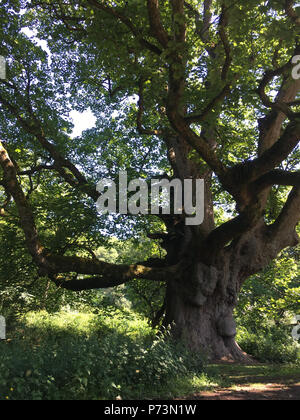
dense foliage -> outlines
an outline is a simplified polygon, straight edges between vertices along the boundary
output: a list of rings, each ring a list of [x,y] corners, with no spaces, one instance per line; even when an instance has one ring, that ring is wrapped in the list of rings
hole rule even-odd
[[[190,378],[202,372],[203,362],[199,355],[190,353],[187,349],[171,341],[167,333],[156,337],[145,321],[129,311],[112,311],[108,314],[103,311],[96,315],[80,313],[59,313],[49,316],[46,312],[30,313],[19,322],[8,343],[0,343],[0,399],[21,400],[59,400],[135,398],[152,397],[160,392],[167,392],[168,387],[172,387],[172,382]]]

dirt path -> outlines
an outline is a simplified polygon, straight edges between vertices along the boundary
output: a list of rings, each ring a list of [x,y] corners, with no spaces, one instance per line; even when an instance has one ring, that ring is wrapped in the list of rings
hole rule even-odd
[[[262,386],[254,386],[256,385],[246,386],[236,386],[233,388],[221,389],[210,392],[205,392],[193,395],[187,399],[192,400],[296,400],[300,401],[300,383],[292,385],[288,384],[280,383],[274,383],[270,384],[257,384]]]
[[[300,367],[290,367],[266,365],[249,366],[227,365],[211,365],[207,370],[208,377],[212,379],[214,384],[209,388],[183,399],[192,400],[295,400],[300,401]]]

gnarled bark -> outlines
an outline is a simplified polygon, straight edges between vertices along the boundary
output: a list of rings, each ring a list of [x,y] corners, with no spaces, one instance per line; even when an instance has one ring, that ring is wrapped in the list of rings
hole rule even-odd
[[[175,336],[181,339],[190,346],[193,350],[201,353],[210,360],[215,360],[249,362],[250,358],[239,348],[235,341],[236,333],[236,324],[234,320],[233,313],[236,303],[241,281],[237,278],[232,277],[232,273],[226,271],[226,269],[220,271],[213,267],[208,267],[201,263],[198,263],[180,280],[168,284],[167,293],[167,299],[165,325],[170,325]]]

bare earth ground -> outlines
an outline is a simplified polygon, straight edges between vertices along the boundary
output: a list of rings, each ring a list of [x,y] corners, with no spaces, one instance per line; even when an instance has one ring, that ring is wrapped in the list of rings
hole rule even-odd
[[[221,383],[221,386],[214,387],[210,390],[197,393],[183,399],[194,400],[296,400],[300,401],[300,368],[261,366],[233,366],[220,365],[218,366],[212,366],[208,368],[208,373],[218,375],[217,383]]]
[[[220,389],[213,392],[204,392],[199,394],[195,394],[187,399],[194,400],[296,400],[300,401],[300,382],[294,385],[290,385],[283,383],[278,384],[278,383],[265,384],[265,385],[260,384],[256,387],[251,385],[252,386],[241,386],[234,389]]]

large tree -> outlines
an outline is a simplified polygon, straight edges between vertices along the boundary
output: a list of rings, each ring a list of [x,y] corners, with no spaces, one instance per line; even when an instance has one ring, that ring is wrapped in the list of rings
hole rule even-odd
[[[7,79],[0,80],[1,136],[0,152],[2,199],[1,215],[7,226],[15,224],[22,229],[28,250],[42,277],[47,277],[61,288],[76,291],[113,287],[135,279],[166,283],[164,325],[171,325],[175,336],[183,338],[195,349],[204,350],[214,359],[230,358],[241,360],[247,357],[235,343],[236,328],[233,313],[244,281],[267,266],[284,248],[297,246],[299,239],[296,231],[300,216],[299,142],[300,138],[299,99],[300,81],[292,77],[293,57],[300,54],[299,35],[300,16],[293,0],[260,1],[194,0],[75,0],[69,1],[51,0],[23,2],[8,0],[1,2],[0,21],[1,29],[0,54],[7,58]],[[139,218],[104,219],[96,215],[95,204],[99,197],[95,184],[104,176],[116,176],[119,169],[127,169],[130,175],[148,178],[164,172],[163,178],[205,179],[205,221],[199,226],[186,226],[184,215],[159,215],[165,232],[150,231],[149,235],[153,240],[160,239],[166,251],[165,257],[131,265],[119,265],[101,261],[94,252],[115,222],[115,230],[132,229],[144,222]],[[68,115],[71,109],[82,110],[90,107],[97,119],[96,127],[73,140]],[[42,43],[29,39],[21,29],[28,27]]]

